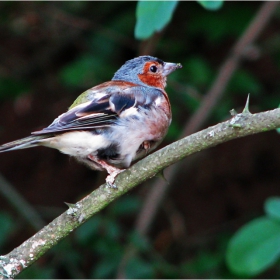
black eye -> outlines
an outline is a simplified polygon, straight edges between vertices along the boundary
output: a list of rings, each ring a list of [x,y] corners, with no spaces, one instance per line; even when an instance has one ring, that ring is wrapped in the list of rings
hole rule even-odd
[[[158,71],[157,70],[158,68],[154,65],[153,65],[150,67],[150,71],[154,73]]]

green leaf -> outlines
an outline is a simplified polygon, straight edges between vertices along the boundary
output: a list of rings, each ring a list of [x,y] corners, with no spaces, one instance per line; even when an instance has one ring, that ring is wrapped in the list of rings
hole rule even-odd
[[[154,32],[161,31],[168,23],[171,19],[174,11],[179,1],[138,1],[137,6],[136,12],[136,16],[135,37],[138,39],[146,39],[151,36]]]
[[[265,217],[261,217],[252,221],[240,229],[234,236],[229,243],[226,254],[226,259],[228,266],[234,273],[242,275],[251,276],[257,275],[275,263],[279,257],[280,253],[280,223],[276,220]]]
[[[200,4],[206,9],[209,10],[217,10],[221,8],[223,4],[223,0],[211,1],[204,1],[198,0],[200,1],[196,1]]]
[[[280,197],[270,197],[265,201],[264,208],[267,215],[273,218],[280,220]]]

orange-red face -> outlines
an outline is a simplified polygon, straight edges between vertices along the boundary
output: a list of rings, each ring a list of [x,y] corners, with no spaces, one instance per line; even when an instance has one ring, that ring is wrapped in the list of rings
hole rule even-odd
[[[159,88],[164,89],[166,85],[166,75],[164,75],[164,65],[156,61],[149,61],[144,64],[143,70],[141,74],[138,74],[139,79],[144,83],[150,86],[158,87]]]

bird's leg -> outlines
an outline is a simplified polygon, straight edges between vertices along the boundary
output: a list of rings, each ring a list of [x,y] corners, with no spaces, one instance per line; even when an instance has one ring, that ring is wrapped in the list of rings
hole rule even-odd
[[[103,160],[101,160],[96,157],[92,155],[88,155],[88,159],[97,163],[108,172],[109,175],[106,178],[106,182],[109,187],[113,188],[117,188],[118,187],[114,184],[115,178],[118,174],[124,171],[124,169],[120,169],[112,166],[107,163]]]
[[[144,141],[142,144],[144,151],[145,149],[146,154],[147,154],[151,146],[150,141]]]

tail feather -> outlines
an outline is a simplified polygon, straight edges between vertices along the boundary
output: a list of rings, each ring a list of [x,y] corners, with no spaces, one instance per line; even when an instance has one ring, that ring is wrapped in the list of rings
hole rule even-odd
[[[19,149],[22,149],[34,147],[39,145],[40,140],[50,137],[46,135],[34,136],[32,135],[30,136],[4,144],[0,146],[0,153]]]

